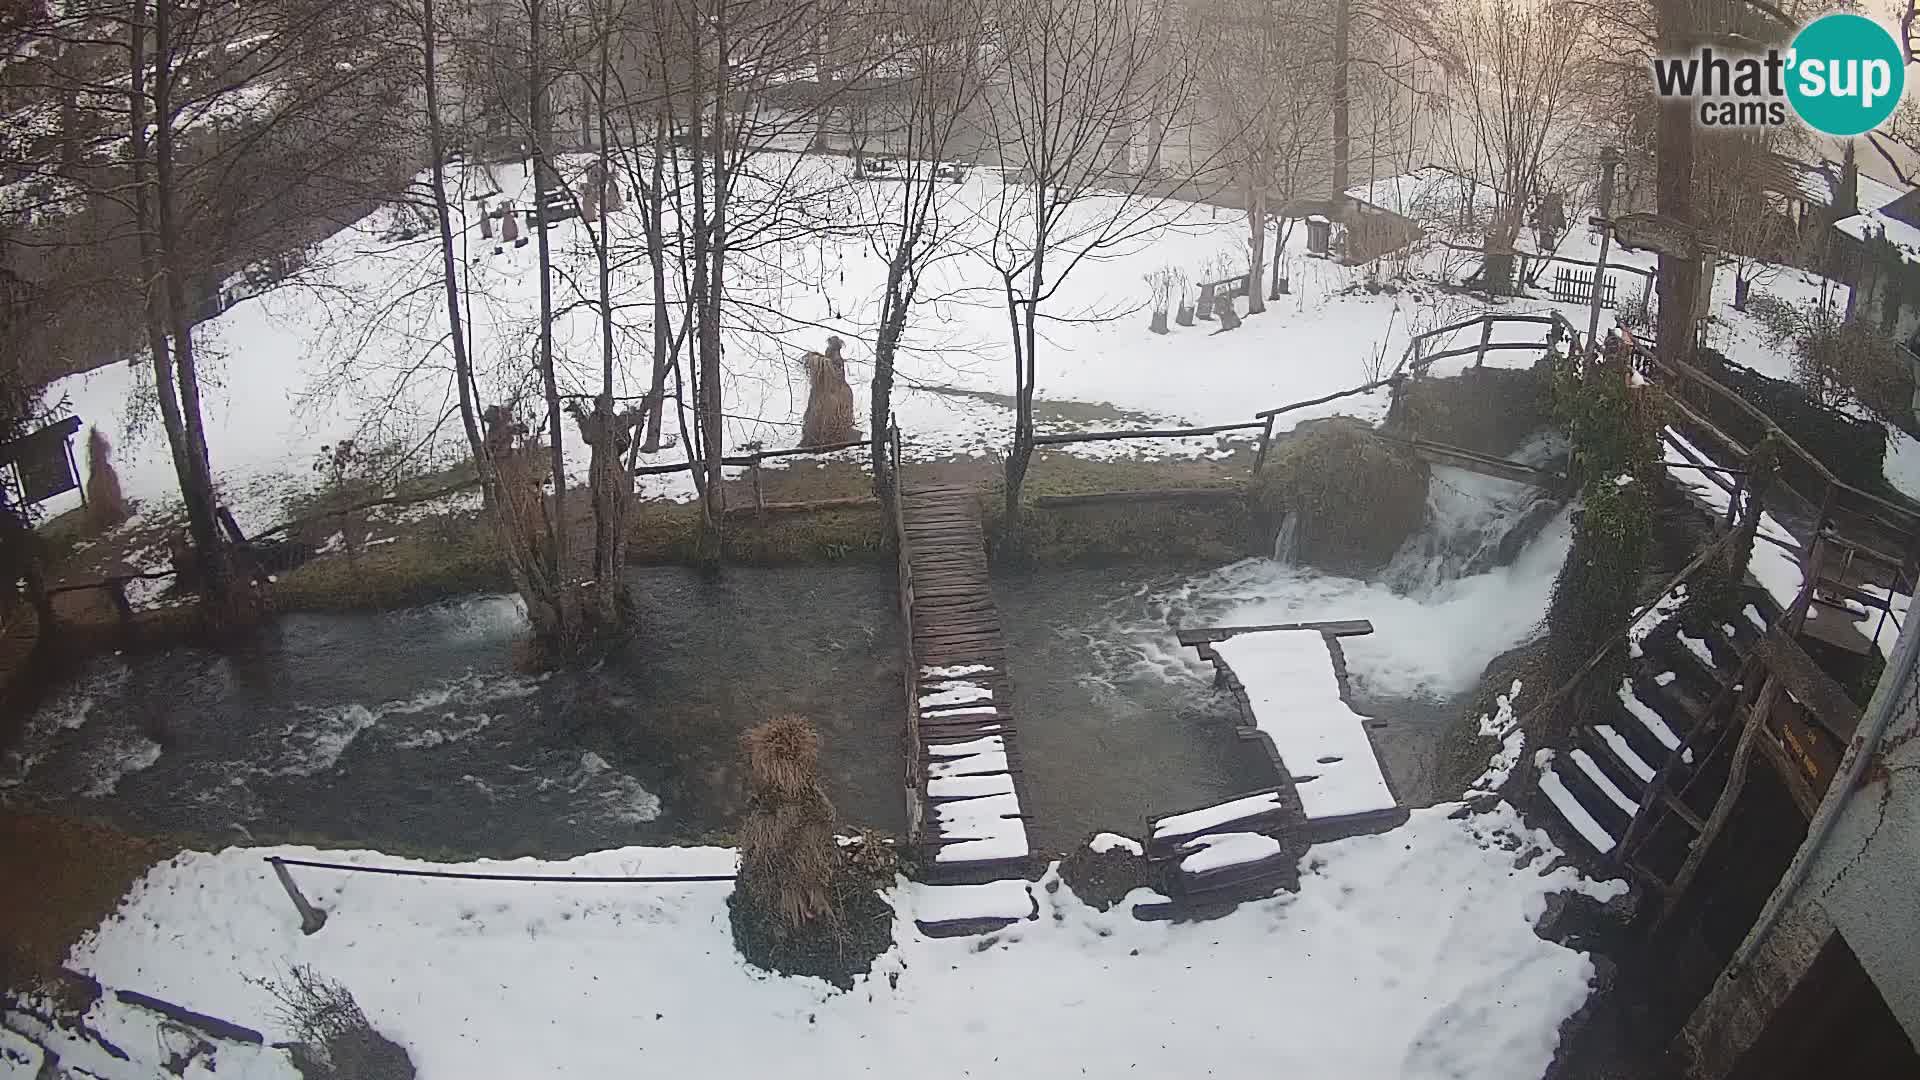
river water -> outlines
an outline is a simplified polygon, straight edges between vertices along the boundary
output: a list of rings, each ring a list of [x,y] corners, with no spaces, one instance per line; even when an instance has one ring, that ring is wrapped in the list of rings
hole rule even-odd
[[[185,649],[98,658],[40,708],[0,760],[0,803],[98,817],[137,830],[185,832],[198,843],[286,840],[471,856],[564,855],[624,844],[691,840],[730,828],[741,807],[737,735],[772,714],[800,713],[821,728],[826,788],[843,822],[897,831],[903,826],[902,657],[892,569],[883,565],[735,568],[714,579],[676,568],[635,568],[629,576],[643,619],[636,640],[591,670],[531,676],[514,665],[524,619],[512,597],[482,596],[389,613],[287,616],[242,652]],[[1197,806],[1276,781],[1261,749],[1234,736],[1237,711],[1212,685],[1212,669],[1174,641],[1175,626],[1367,618],[1377,632],[1344,640],[1357,710],[1375,719],[1372,733],[1404,803],[1439,800],[1432,768],[1442,732],[1490,659],[1533,634],[1568,545],[1567,518],[1518,485],[1437,468],[1426,528],[1372,581],[1343,578],[1264,558],[1204,568],[1050,570],[998,576],[995,586],[1010,656],[1035,845],[1060,851],[1100,829],[1137,832],[1146,816]]]

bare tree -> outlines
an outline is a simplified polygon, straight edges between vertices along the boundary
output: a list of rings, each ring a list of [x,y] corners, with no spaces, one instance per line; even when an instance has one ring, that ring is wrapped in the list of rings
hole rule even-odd
[[[1319,32],[1319,7],[1305,3],[1256,3],[1249,0],[1206,0],[1193,6],[1196,36],[1209,40],[1209,47],[1197,52],[1203,99],[1221,146],[1222,164],[1231,169],[1245,204],[1248,219],[1249,315],[1265,311],[1265,300],[1277,297],[1281,278],[1280,268],[1291,219],[1285,217],[1275,245],[1273,296],[1263,297],[1260,286],[1266,261],[1267,221],[1288,202],[1307,193],[1307,185],[1322,179],[1323,130],[1333,112],[1333,65],[1315,58],[1325,54],[1311,43]]]
[[[1044,4],[1009,4],[995,25],[1004,36],[1004,93],[986,96],[991,123],[1019,180],[1005,184],[989,208],[997,229],[986,254],[998,277],[1010,331],[1014,368],[1015,427],[1006,466],[1005,493],[1009,528],[1018,524],[1022,488],[1034,446],[1034,395],[1044,310],[1076,267],[1161,224],[1156,215],[1166,201],[1144,196],[1148,182],[1143,173],[1115,171],[1116,142],[1122,154],[1152,158],[1155,148],[1136,146],[1143,133],[1149,142],[1165,137],[1157,119],[1179,114],[1190,99],[1191,83],[1175,29],[1163,24],[1163,7],[1140,0],[1061,0]]]
[[[1531,201],[1554,179],[1562,156],[1577,132],[1569,121],[1570,86],[1587,30],[1585,15],[1578,7],[1514,0],[1454,0],[1441,21],[1443,41],[1450,61],[1446,81],[1447,98],[1458,127],[1450,141],[1450,155],[1459,171],[1492,187],[1490,222],[1485,237],[1488,288],[1503,288],[1502,268],[1511,270],[1511,254]]]
[[[904,100],[898,106],[899,165],[893,181],[874,189],[883,199],[872,244],[888,265],[874,353],[875,371],[871,386],[870,456],[877,494],[886,497],[896,479],[889,474],[886,446],[896,354],[918,295],[922,273],[932,261],[948,253],[957,215],[950,207],[950,194],[965,174],[945,161],[966,119],[994,77],[985,0],[918,0],[903,12],[897,31],[902,41],[895,59],[908,70]]]

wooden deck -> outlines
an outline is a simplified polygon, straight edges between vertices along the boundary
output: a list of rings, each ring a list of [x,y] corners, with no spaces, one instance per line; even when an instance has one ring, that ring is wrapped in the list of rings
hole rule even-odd
[[[909,764],[907,800],[910,837],[930,853],[926,876],[933,881],[989,881],[1023,871],[1029,854],[1020,764],[1002,631],[990,581],[977,491],[963,485],[904,486],[897,501],[902,611],[910,649],[907,677]]]

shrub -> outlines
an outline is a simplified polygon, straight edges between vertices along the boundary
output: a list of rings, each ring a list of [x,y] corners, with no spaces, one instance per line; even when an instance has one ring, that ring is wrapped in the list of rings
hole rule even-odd
[[[280,1002],[275,1017],[295,1038],[288,1048],[298,1071],[305,1080],[412,1080],[416,1072],[405,1049],[375,1030],[346,987],[305,965],[294,965],[283,980],[260,979],[260,984]]]
[[[1764,294],[1749,302],[1749,310],[1761,323],[1772,345],[1792,344],[1794,379],[1817,405],[1860,408],[1881,421],[1912,428],[1913,379],[1909,366],[1890,337],[1872,324],[1849,317],[1814,300],[1795,305]]]

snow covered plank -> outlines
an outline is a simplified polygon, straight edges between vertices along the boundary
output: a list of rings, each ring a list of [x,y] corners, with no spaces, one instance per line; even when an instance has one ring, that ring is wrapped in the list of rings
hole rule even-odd
[[[1037,909],[1028,881],[1013,879],[980,884],[936,885],[913,883],[908,888],[908,898],[915,921],[936,922],[984,918],[1021,919],[1032,917]]]
[[[1650,783],[1655,775],[1655,769],[1636,753],[1618,731],[1609,725],[1595,724],[1591,729],[1615,758],[1643,782]]]
[[[1658,713],[1638,698],[1630,680],[1623,679],[1618,689],[1618,698],[1629,714],[1663,745],[1669,750],[1677,750],[1680,745],[1679,737]],[[1673,681],[1671,673],[1665,673],[1655,680],[1660,685],[1664,686]]]
[[[1283,793],[1276,789],[1244,796],[1218,804],[1160,818],[1152,823],[1150,838],[1157,842],[1167,842],[1204,833],[1228,824],[1246,823],[1261,818],[1276,818],[1285,812],[1287,804]]]
[[[1638,804],[1616,785],[1586,750],[1575,750],[1569,755],[1579,769],[1598,790],[1630,817],[1638,812]]]
[[[1183,873],[1198,874],[1262,861],[1280,853],[1282,846],[1278,839],[1258,833],[1228,832],[1198,836],[1180,845],[1180,850],[1185,853],[1178,864]]]
[[[1550,766],[1541,772],[1540,789],[1548,798],[1550,803],[1568,825],[1601,854],[1611,853],[1617,842],[1574,796],[1561,779],[1555,768]]]
[[[909,715],[917,803],[910,811],[918,842],[932,848],[935,866],[996,863],[1029,855],[1021,796],[1004,646],[988,573],[978,497],[972,489],[952,484],[905,488],[899,494],[899,552],[908,644],[914,662]]]
[[[1254,727],[1269,740],[1296,789],[1304,815],[1309,820],[1393,809],[1397,803],[1365,730],[1364,719],[1346,704],[1326,638],[1316,630],[1243,633],[1210,646],[1241,686]]]

